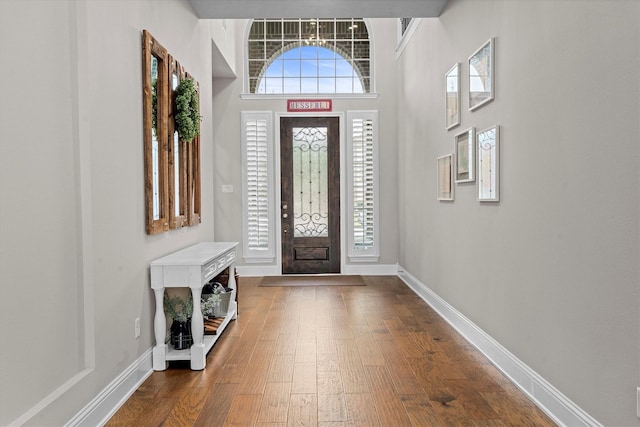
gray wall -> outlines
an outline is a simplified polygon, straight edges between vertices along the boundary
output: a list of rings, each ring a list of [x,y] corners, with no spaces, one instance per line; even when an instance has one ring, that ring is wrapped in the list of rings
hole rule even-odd
[[[399,263],[600,422],[609,426],[636,425],[636,388],[639,383],[639,225],[640,57],[640,3],[636,1],[491,1],[451,0],[439,19],[424,20],[399,61],[398,139],[399,143]],[[480,130],[496,124],[501,126],[501,200],[499,204],[478,204],[474,185],[457,185],[454,203],[436,201],[436,157],[453,152],[454,135],[473,126]],[[453,131],[444,130],[444,73],[458,61],[468,73],[467,58],[490,37],[496,37],[496,100],[473,113],[467,110],[468,101],[463,97],[462,125]],[[463,94],[468,94],[468,83],[463,79]]]
[[[148,277],[148,261],[198,241],[213,239],[213,156],[211,119],[202,122],[202,225],[152,236],[145,235],[142,123],[142,84],[141,31],[146,28],[200,82],[203,94],[211,94],[211,23],[198,22],[186,1],[90,1],[0,1],[0,149],[0,315],[5,334],[0,353],[0,425],[6,425],[29,411],[37,412],[36,404],[47,397],[43,410],[29,422],[36,425],[62,425],[153,345],[152,320],[154,305]],[[201,101],[202,115],[211,117],[211,98],[204,96]],[[134,318],[142,318],[141,338],[134,339]]]

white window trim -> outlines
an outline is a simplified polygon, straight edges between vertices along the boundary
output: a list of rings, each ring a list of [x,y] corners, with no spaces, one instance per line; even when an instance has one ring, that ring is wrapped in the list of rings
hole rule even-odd
[[[347,133],[346,137],[348,141],[347,162],[347,179],[348,185],[346,202],[347,200],[347,255],[350,262],[377,262],[380,256],[379,205],[379,153],[378,148],[379,144],[378,131],[379,124],[377,111],[347,111]],[[353,121],[358,119],[367,120],[372,120],[374,124],[373,130],[374,180],[374,242],[373,247],[366,249],[356,249],[354,239],[354,226],[353,222],[354,212],[353,202],[354,198],[353,165],[354,154],[353,151]]]
[[[276,256],[275,245],[275,204],[273,154],[274,152],[273,115],[271,111],[261,111],[253,112],[244,110],[241,114],[242,154],[242,175],[243,179],[242,198],[243,206],[242,210],[243,220],[243,256],[246,263],[269,263],[273,262]],[[268,221],[268,244],[266,249],[249,249],[248,223],[249,221],[248,190],[247,150],[248,136],[246,131],[248,121],[266,120],[267,150],[267,177],[268,211],[267,215]]]
[[[400,19],[398,19],[397,28],[397,34],[398,44],[396,48],[396,58],[400,57],[422,20],[422,18],[413,18],[410,23],[403,35],[402,31]]]

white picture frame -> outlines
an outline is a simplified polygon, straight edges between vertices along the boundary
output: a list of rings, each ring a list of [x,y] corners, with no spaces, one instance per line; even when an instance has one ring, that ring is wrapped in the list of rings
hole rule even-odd
[[[447,130],[453,129],[460,124],[461,118],[460,97],[461,70],[460,63],[456,63],[445,75],[445,111],[446,115],[445,122],[445,126]]]
[[[500,127],[496,125],[476,133],[477,159],[478,166],[477,193],[478,202],[500,202]]]
[[[448,154],[437,158],[437,200],[442,201],[454,201],[454,189],[453,172],[454,166],[453,162],[454,154]]]
[[[456,135],[454,141],[455,167],[454,175],[456,184],[461,183],[471,182],[475,181],[475,128],[471,127],[471,128]]]
[[[473,53],[468,59],[468,67],[469,110],[473,111],[494,100],[495,94],[495,39],[491,38]]]

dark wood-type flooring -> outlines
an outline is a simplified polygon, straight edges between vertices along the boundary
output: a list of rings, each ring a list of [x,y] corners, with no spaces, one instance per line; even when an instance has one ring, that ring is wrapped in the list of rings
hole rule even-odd
[[[108,422],[107,426],[320,426],[325,427],[380,426],[549,426],[556,425],[484,357],[457,333],[399,279],[393,276],[365,276],[365,286],[259,287],[260,278],[240,278],[240,317],[230,324],[208,355],[206,370],[191,371],[187,362],[172,362],[166,371],[153,373]]]

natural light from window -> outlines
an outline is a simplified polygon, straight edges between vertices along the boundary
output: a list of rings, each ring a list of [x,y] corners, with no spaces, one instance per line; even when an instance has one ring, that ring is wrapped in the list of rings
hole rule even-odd
[[[369,93],[371,89],[371,65],[369,33],[364,20],[360,18],[330,19],[257,19],[253,21],[249,30],[247,45],[247,56],[248,88],[250,94],[360,94]]]
[[[263,94],[300,93],[364,93],[362,84],[356,71],[347,59],[327,48],[316,46],[304,46],[291,49],[284,53],[270,64],[259,81],[256,93]]]

